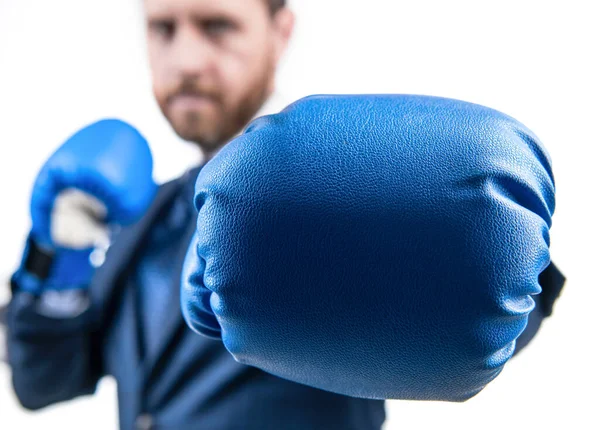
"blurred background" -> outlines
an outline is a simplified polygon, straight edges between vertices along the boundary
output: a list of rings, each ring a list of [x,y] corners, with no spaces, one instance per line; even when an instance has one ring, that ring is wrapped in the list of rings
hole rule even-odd
[[[598,176],[600,97],[598,44],[600,29],[594,1],[483,1],[297,0],[290,3],[297,15],[296,33],[278,77],[279,91],[291,101],[313,93],[411,93],[449,97],[487,105],[517,118],[536,133],[552,155],[557,187],[557,207],[552,230],[552,258],[569,279],[563,294],[537,337],[484,392],[464,404],[388,401],[388,429],[455,428],[465,429],[600,428],[597,406],[600,399],[599,343],[597,310],[600,303],[599,251],[600,235],[594,223],[599,221],[600,180]],[[32,182],[43,161],[68,136],[83,125],[103,117],[119,117],[135,125],[149,139],[154,153],[156,179],[161,182],[177,176],[197,160],[192,146],[179,140],[158,110],[151,93],[141,15],[141,0],[0,0],[0,183],[2,200],[0,230],[0,304],[8,300],[8,278],[18,263],[29,224],[28,206]],[[62,429],[111,429],[117,426],[115,387],[110,379],[103,380],[97,395],[34,413],[24,412],[11,392],[9,369],[0,363],[0,429],[30,429],[58,427]]]

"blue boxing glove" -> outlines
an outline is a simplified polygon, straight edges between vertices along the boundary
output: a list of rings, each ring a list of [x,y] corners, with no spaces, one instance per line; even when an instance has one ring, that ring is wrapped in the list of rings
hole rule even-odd
[[[199,213],[197,233],[189,249],[184,268],[181,300],[184,316],[193,330],[220,339],[236,360],[290,380],[347,395],[371,398],[463,401],[475,395],[501,372],[535,304],[531,296],[539,293],[538,276],[549,263],[549,232],[554,206],[554,183],[548,155],[531,131],[513,119],[489,108],[460,101],[420,96],[378,95],[374,96],[315,96],[300,100],[278,114],[258,119],[205,166],[197,179],[195,203]]]
[[[83,289],[88,285],[96,266],[102,263],[103,253],[110,244],[111,227],[118,227],[132,223],[141,217],[149,206],[156,193],[157,187],[152,178],[152,157],[147,142],[137,130],[120,120],[108,119],[91,124],[71,136],[46,162],[39,173],[33,187],[31,202],[32,227],[21,266],[12,279],[19,289],[36,294],[46,291],[64,291]]]

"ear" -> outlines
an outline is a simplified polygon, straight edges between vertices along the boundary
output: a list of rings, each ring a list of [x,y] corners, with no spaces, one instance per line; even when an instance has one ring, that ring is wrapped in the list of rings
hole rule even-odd
[[[289,8],[285,7],[274,13],[273,20],[274,31],[276,32],[275,54],[277,62],[282,57],[289,43],[295,24],[295,15]]]

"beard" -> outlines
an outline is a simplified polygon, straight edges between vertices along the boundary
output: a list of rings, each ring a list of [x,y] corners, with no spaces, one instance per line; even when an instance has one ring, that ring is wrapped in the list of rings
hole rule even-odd
[[[157,97],[158,103],[163,114],[167,119],[176,133],[183,139],[198,144],[207,155],[213,153],[219,149],[246,126],[259,110],[269,95],[274,74],[274,68],[265,67],[253,82],[249,82],[242,94],[234,100],[226,95],[224,89],[214,85],[210,86],[205,84],[198,78],[184,79],[172,90],[167,93],[166,97]]]

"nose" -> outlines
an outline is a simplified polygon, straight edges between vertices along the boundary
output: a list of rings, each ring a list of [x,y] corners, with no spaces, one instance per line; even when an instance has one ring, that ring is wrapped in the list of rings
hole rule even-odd
[[[208,72],[214,63],[215,52],[209,40],[205,37],[196,29],[191,26],[185,26],[179,30],[174,42],[173,51],[173,64],[178,75],[185,76],[197,76],[202,75]]]

